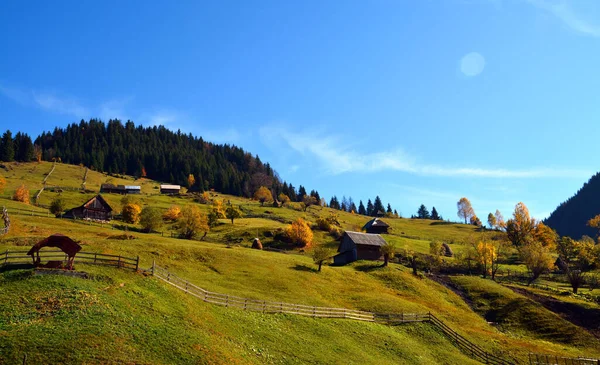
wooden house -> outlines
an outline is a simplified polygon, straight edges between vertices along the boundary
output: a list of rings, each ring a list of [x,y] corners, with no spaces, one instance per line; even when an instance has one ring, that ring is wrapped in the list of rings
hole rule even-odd
[[[141,194],[141,186],[127,185],[124,186],[125,194]]]
[[[103,193],[129,194],[141,194],[141,186],[127,185],[120,185],[116,186],[112,184],[102,184],[101,187],[100,192]]]
[[[378,218],[374,218],[365,224],[365,225],[361,228],[367,232],[365,233],[382,234],[387,234],[390,226],[385,222]]]
[[[359,260],[379,260],[383,258],[383,254],[381,252],[381,246],[385,245],[386,241],[378,234],[373,234],[356,232],[346,231],[341,240],[338,250],[339,253],[334,257],[334,265],[344,265],[351,262]]]
[[[179,194],[181,189],[181,186],[179,185],[175,185],[163,184],[161,185],[160,186],[160,190],[161,194]]]
[[[89,200],[81,206],[74,208],[70,210],[65,213],[64,217],[68,218],[79,219],[88,219],[108,221],[112,218],[112,209],[106,201],[101,195],[97,195]]]

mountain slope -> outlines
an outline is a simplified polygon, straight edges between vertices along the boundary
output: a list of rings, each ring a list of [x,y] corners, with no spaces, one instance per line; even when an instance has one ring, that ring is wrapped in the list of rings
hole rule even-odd
[[[600,173],[597,173],[573,196],[558,206],[554,212],[545,220],[545,224],[556,230],[559,235],[564,236],[568,236],[577,239],[584,235],[595,237],[598,233],[596,229],[587,226],[587,221],[600,213]]]

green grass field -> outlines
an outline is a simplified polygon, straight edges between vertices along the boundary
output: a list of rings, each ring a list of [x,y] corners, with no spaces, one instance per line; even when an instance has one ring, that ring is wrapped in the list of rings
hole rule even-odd
[[[121,270],[78,265],[77,269],[95,274],[94,280],[32,276],[27,272],[8,272],[0,275],[0,357],[8,357],[7,363],[13,363],[21,353],[28,353],[33,363],[52,363],[68,355],[71,363],[118,361],[140,363],[470,363],[467,357],[427,324],[392,327],[341,320],[324,320],[282,315],[262,315],[212,306],[177,291],[152,278]],[[128,231],[135,239],[122,240],[123,231],[107,226],[88,225],[80,221],[13,214],[11,232],[0,239],[0,251],[28,247],[40,238],[59,232],[81,241],[85,251],[141,257],[142,266],[148,267],[154,262],[208,290],[257,299],[385,312],[432,312],[461,334],[490,352],[524,360],[529,352],[574,356],[600,356],[598,342],[587,342],[579,336],[585,330],[560,322],[549,324],[556,327],[564,326],[578,336],[570,343],[558,331],[556,336],[541,336],[530,329],[523,315],[506,317],[517,322],[514,327],[495,328],[484,317],[488,310],[477,307],[475,312],[461,296],[428,278],[413,276],[408,268],[394,264],[384,269],[379,263],[362,261],[342,267],[325,266],[319,274],[309,254],[296,251],[286,254],[248,249],[252,239],[258,236],[268,244],[272,239],[269,233],[298,217],[314,222],[317,217],[331,214],[328,208],[310,207],[306,213],[286,208],[262,207],[257,202],[215,194],[243,207],[249,217],[230,222],[225,220],[209,233],[205,241],[191,241],[169,238],[169,226],[164,228],[165,236]],[[432,239],[449,242],[455,250],[477,233],[471,226],[405,219],[388,219],[393,232],[384,238],[416,251],[426,253]],[[28,208],[45,214],[46,210],[8,200],[17,184],[10,173],[18,179],[33,170],[31,180],[43,179],[43,171],[50,170],[51,163],[14,165],[7,176],[8,184],[0,200],[11,211]],[[482,297],[503,295],[510,301],[512,291],[487,280],[471,283],[466,279],[461,285],[468,294]],[[147,193],[137,197],[142,204],[167,208],[171,205],[196,204],[191,199],[156,195],[153,182],[145,181]],[[344,229],[359,229],[370,218],[339,212],[339,219]],[[82,204],[89,195],[64,191],[60,196],[74,206]],[[72,179],[83,176],[83,168],[58,164]],[[316,244],[336,245],[335,240],[323,232],[315,232]],[[87,180],[99,185],[108,178],[90,170]],[[106,199],[119,211],[120,195],[105,194]],[[534,313],[543,312],[540,320],[546,320],[549,315],[533,302],[529,303]],[[42,201],[50,202],[57,193],[43,192]]]

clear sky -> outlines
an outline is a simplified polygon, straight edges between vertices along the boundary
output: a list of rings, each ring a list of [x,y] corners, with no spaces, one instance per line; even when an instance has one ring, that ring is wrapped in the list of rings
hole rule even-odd
[[[600,111],[600,1],[521,0],[227,1],[4,1],[0,2],[0,130],[22,130],[32,135],[90,117],[130,119],[142,125],[162,124],[218,142],[239,145],[271,163],[284,180],[318,191],[329,200],[332,194],[351,196],[356,202],[379,195],[405,216],[415,213],[419,205],[434,206],[446,218],[456,219],[456,203],[461,196],[469,197],[481,219],[499,208],[507,218],[517,202],[523,201],[537,218],[545,217],[598,170],[598,118]]]

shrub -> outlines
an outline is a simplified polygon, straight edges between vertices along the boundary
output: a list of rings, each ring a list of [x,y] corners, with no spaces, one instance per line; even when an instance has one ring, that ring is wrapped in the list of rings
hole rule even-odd
[[[321,246],[316,246],[313,251],[312,254],[313,261],[318,265],[318,270],[320,273],[322,265],[325,261],[330,260],[333,255],[335,255],[334,251],[328,248]]]
[[[321,230],[327,232],[329,232],[331,229],[331,225],[327,219],[320,217],[316,219],[316,227]]]
[[[143,231],[149,233],[149,232],[158,230],[162,226],[163,222],[161,213],[159,209],[154,207],[146,207],[141,211],[140,221]]]
[[[343,231],[341,228],[335,226],[331,226],[329,233],[331,236],[337,240],[341,238],[344,232]]]
[[[202,204],[209,204],[211,199],[210,198],[209,193],[206,191],[199,195],[199,196],[197,199],[198,202]]]
[[[302,218],[297,218],[291,225],[286,228],[286,234],[289,238],[291,242],[301,247],[309,247],[312,243],[313,237],[313,233],[308,223]]]
[[[65,209],[65,205],[64,201],[60,198],[57,197],[57,198],[52,201],[49,209],[51,213],[55,215],[57,217],[61,216],[61,215]]]
[[[393,242],[389,242],[382,246],[381,247],[381,252],[384,256],[384,262],[383,266],[387,266],[389,261],[389,259],[394,257],[397,250],[396,246]]]
[[[127,203],[123,208],[121,214],[122,212],[122,217],[124,222],[134,224],[139,222],[140,218],[141,208],[139,205],[132,203]]]
[[[28,204],[30,199],[29,192],[24,185],[22,185],[18,188],[17,188],[13,196],[13,200],[21,202]]]
[[[174,221],[178,220],[181,215],[181,209],[178,205],[173,205],[163,214],[162,218],[165,220],[170,221]]]
[[[208,220],[205,214],[203,214],[197,206],[193,206],[187,207],[182,211],[182,214],[178,221],[178,228],[181,238],[192,239],[198,236],[202,232],[206,234],[209,230]]]

